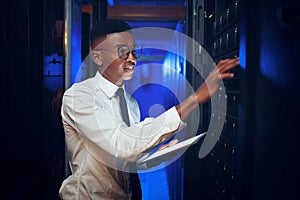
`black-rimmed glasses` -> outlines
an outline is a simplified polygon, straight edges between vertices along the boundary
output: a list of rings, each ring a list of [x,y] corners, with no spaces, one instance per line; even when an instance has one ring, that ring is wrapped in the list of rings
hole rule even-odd
[[[131,49],[126,45],[118,45],[117,48],[117,50],[119,58],[124,59],[124,60],[128,58],[130,54],[131,52],[134,58],[139,58],[142,54],[142,47],[138,45],[136,45]],[[94,51],[99,51],[103,50],[112,51],[108,49],[103,49],[99,48],[101,49],[97,49]]]
[[[142,47],[138,45],[134,46],[131,50],[127,45],[121,45],[117,47],[118,54],[121,59],[127,59],[129,57],[130,53],[131,52],[134,58],[139,58],[142,54]]]

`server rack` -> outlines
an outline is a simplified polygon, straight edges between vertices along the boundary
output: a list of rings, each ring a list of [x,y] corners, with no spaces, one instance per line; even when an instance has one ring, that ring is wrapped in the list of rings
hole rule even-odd
[[[240,95],[239,67],[233,70],[236,76],[232,79],[224,80],[226,104],[225,123],[219,139],[212,150],[205,158],[197,159],[197,156],[201,143],[194,146],[188,150],[185,156],[185,199],[194,199],[198,198],[212,200],[228,199],[233,200],[238,198],[238,191],[236,187],[237,165],[237,151],[238,153],[237,137],[239,122],[238,112]],[[201,45],[211,56],[215,63],[222,59],[239,56],[240,4],[239,0],[214,1],[206,0],[200,0],[196,1],[187,1],[187,33]],[[212,118],[218,117],[219,113],[211,113],[210,101],[200,107],[201,119],[198,132],[202,132],[208,129],[209,123]],[[187,69],[187,78],[195,88],[203,81],[197,72],[191,67]],[[196,64],[199,52],[195,51],[192,56]]]

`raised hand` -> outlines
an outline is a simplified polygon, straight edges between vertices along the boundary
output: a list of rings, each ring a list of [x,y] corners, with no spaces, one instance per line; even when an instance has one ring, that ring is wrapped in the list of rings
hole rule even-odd
[[[233,58],[221,60],[218,62],[215,68],[208,76],[205,80],[205,82],[197,89],[196,94],[199,105],[200,104],[204,103],[210,99],[215,93],[218,89],[220,84],[220,80],[234,77],[234,74],[229,71],[238,65],[239,63],[239,57],[236,58]]]

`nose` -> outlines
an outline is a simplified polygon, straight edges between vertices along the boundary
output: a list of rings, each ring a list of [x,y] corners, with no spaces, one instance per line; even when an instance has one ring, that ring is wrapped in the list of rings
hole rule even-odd
[[[127,59],[127,62],[131,62],[132,64],[136,65],[137,60],[133,55],[132,50],[131,52],[130,50],[129,55]]]

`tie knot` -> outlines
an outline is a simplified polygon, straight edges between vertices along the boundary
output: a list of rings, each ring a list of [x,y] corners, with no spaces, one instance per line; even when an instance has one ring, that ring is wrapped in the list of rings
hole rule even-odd
[[[120,97],[124,97],[124,92],[123,88],[119,88],[116,92],[116,94]]]

